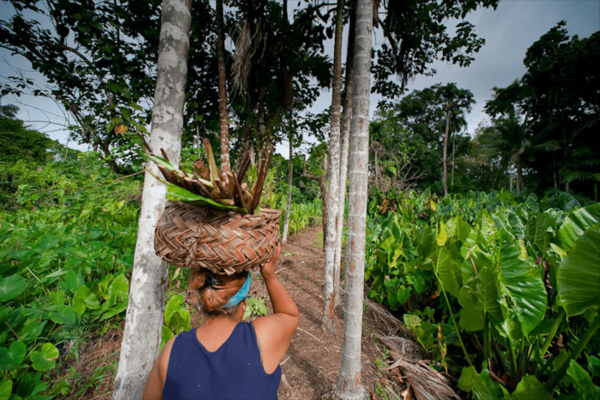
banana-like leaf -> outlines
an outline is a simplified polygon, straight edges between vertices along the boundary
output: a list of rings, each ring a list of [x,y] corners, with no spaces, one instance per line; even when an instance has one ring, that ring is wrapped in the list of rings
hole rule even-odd
[[[600,223],[598,223],[586,230],[584,234],[574,243],[569,253],[559,267],[557,275],[557,284],[562,303],[566,311],[568,316],[572,316],[581,314],[589,307],[596,309],[600,306]]]
[[[522,332],[526,337],[534,329],[543,318],[546,310],[547,296],[545,288],[539,268],[530,261],[521,259],[520,257],[521,251],[519,247],[512,243],[504,240],[501,245],[499,263],[501,270],[500,278],[506,289],[507,294],[512,302],[512,309],[521,325]]]
[[[484,268],[479,271],[479,275],[472,277],[460,290],[458,297],[458,301],[462,307],[460,311],[460,323],[462,328],[469,331],[477,331],[482,329],[487,318],[495,323],[501,323],[503,318],[500,306],[498,302],[498,291],[496,278],[494,272],[488,268]]]
[[[166,198],[171,201],[183,201],[199,207],[204,207],[216,209],[223,211],[232,211],[247,214],[248,210],[245,208],[233,206],[227,206],[197,194],[192,193],[184,188],[172,184],[168,184]]]
[[[563,250],[568,251],[573,245],[578,238],[582,235],[585,230],[599,222],[600,222],[600,202],[577,210],[567,216],[560,229],[558,235],[558,240]]]

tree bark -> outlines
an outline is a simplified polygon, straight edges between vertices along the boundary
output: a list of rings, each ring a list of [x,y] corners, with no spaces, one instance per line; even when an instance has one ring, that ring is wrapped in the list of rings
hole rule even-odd
[[[342,351],[342,358],[337,385],[338,393],[341,399],[367,399],[367,394],[361,383],[361,354],[365,256],[368,172],[369,126],[371,52],[372,44],[373,4],[372,0],[358,0],[355,40],[355,70],[352,125],[349,162],[350,166],[349,177],[350,178],[346,260],[344,315],[344,329]]]
[[[451,185],[453,188],[454,184],[454,180],[455,162],[455,136],[457,135],[453,135],[452,152],[452,162],[451,181]]]
[[[517,192],[519,195],[522,188],[522,170],[520,156],[519,154],[516,158],[517,176],[517,183],[516,181],[517,187]]]
[[[229,147],[228,138],[228,118],[227,103],[226,80],[225,53],[224,46],[223,17],[223,0],[216,0],[217,18],[217,46],[218,68],[218,84],[219,106],[220,128],[220,141],[221,163],[221,171],[225,173],[230,171]]]
[[[286,214],[284,224],[283,232],[282,243],[287,243],[287,240],[289,228],[291,207],[292,198],[293,176],[293,142],[292,131],[290,128],[289,139],[289,160],[288,183],[289,189],[287,199],[286,210]]]
[[[334,270],[334,291],[335,307],[341,306],[340,285],[340,277],[341,267],[345,202],[346,201],[348,160],[350,130],[352,110],[352,105],[354,78],[354,33],[356,22],[355,0],[351,5],[349,31],[347,49],[345,88],[344,106],[342,120],[341,154],[340,165],[340,177],[338,205],[338,223],[336,236]]]
[[[449,135],[450,117],[450,102],[447,103],[446,110],[446,123],[444,140],[443,155],[443,183],[444,195],[448,194],[447,178],[448,162],[447,152]]]
[[[124,334],[121,347],[120,358],[113,393],[113,399],[118,400],[141,399],[147,377],[159,352],[164,314],[168,264],[155,254],[154,245],[154,233],[156,225],[164,209],[166,189],[165,185],[153,178],[147,170],[142,197],[142,204],[134,260]],[[180,156],[183,115],[191,17],[191,0],[163,0],[157,77],[150,144],[154,150],[164,149],[171,160],[178,160]],[[150,161],[148,166],[155,175],[160,175],[159,169]]]
[[[341,98],[341,57],[343,22],[343,10],[344,0],[337,0],[337,15],[334,52],[333,83],[332,98],[330,144],[329,145],[330,161],[327,221],[324,231],[326,238],[324,277],[324,303],[322,321],[322,326],[324,330],[331,333],[335,332],[334,313],[335,300],[334,295],[334,276],[335,248],[338,218],[340,158],[340,120]]]

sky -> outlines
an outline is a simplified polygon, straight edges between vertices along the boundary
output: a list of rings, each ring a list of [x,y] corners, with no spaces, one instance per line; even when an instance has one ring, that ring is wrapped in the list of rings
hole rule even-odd
[[[460,88],[468,89],[473,92],[476,102],[471,113],[467,116],[468,132],[472,133],[478,125],[489,120],[483,109],[487,100],[491,99],[493,87],[506,87],[526,72],[523,63],[526,50],[547,31],[563,19],[567,22],[566,28],[570,35],[589,36],[600,29],[600,0],[501,0],[497,10],[489,9],[480,9],[470,14],[465,18],[476,26],[475,31],[478,36],[485,38],[486,43],[475,57],[475,61],[467,68],[436,62],[433,66],[438,72],[432,77],[419,76],[407,85],[409,90],[419,90],[440,83],[444,85],[453,81]],[[16,104],[21,108],[18,117],[26,122],[31,127],[46,133],[50,137],[70,146],[85,150],[85,146],[78,146],[70,140],[64,125],[68,125],[62,108],[50,100],[25,96],[18,99],[7,96],[1,99],[2,104]],[[0,48],[0,82],[4,81],[7,76],[14,75],[13,66],[19,67],[37,81],[43,82],[43,77],[31,70],[29,63],[20,56],[12,56],[5,50]],[[311,110],[318,113],[331,105],[331,90],[323,92]],[[2,19],[12,13],[12,7],[5,2],[0,2],[0,14]],[[373,41],[374,47],[383,43],[383,35],[375,30]],[[277,151],[287,158],[288,151],[287,142],[277,146]],[[379,97],[373,95],[371,103],[371,116],[376,107]],[[326,49],[330,55],[333,51],[333,45],[329,44]],[[295,2],[289,2],[290,14]]]

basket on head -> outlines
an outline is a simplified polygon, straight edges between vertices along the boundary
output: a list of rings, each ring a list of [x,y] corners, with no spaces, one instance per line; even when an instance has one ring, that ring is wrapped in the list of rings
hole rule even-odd
[[[195,269],[205,268],[216,274],[232,274],[248,270],[270,260],[275,251],[279,238],[279,220],[282,210],[262,209],[260,215],[245,215],[233,212],[227,212],[206,208],[199,208],[183,202],[169,202],[156,228],[155,235],[155,249],[158,256],[175,265]]]

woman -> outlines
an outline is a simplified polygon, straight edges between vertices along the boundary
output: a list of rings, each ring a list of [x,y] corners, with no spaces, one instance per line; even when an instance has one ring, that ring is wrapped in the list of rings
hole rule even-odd
[[[246,306],[245,298],[250,285],[250,273],[235,274],[230,276],[213,275],[207,271],[198,272],[194,271],[190,279],[189,289],[191,293],[196,294],[205,315],[205,323],[194,330],[181,333],[167,342],[154,364],[145,387],[143,399],[175,399],[180,400],[213,399],[276,399],[281,376],[280,362],[286,352],[299,321],[299,312],[294,302],[275,275],[275,263],[280,251],[278,247],[271,261],[261,267],[261,273],[267,287],[274,311],[273,315],[258,318],[251,323],[241,322]]]

